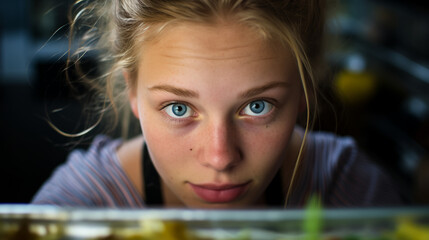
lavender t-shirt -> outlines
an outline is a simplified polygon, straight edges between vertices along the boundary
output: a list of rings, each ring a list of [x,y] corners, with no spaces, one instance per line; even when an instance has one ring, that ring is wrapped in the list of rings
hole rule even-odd
[[[317,194],[322,200],[323,207],[360,207],[391,206],[403,204],[401,198],[394,184],[384,172],[373,163],[368,160],[365,155],[360,152],[354,140],[349,137],[340,137],[330,133],[322,132],[313,132],[308,135],[304,158],[300,167],[301,173],[295,184],[288,203],[288,207],[297,208],[303,207],[310,196]],[[144,201],[137,190],[120,165],[116,152],[117,147],[122,144],[122,140],[113,140],[103,135],[96,137],[88,150],[75,150],[70,154],[66,163],[58,167],[50,178],[35,195],[32,204],[45,204],[65,206],[105,207],[115,207],[138,208],[146,206]]]

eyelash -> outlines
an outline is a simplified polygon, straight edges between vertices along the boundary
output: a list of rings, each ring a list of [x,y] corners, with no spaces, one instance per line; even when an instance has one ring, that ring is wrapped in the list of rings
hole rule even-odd
[[[278,107],[278,101],[274,99],[270,98],[255,98],[257,99],[253,99],[247,102],[240,107],[239,115],[247,118],[256,119],[264,119],[272,115],[272,114]],[[242,115],[242,113],[247,106],[252,103],[259,101],[263,101],[268,103],[271,104],[271,109],[265,114],[260,116]]]
[[[255,119],[264,119],[268,117],[277,109],[278,105],[278,101],[274,99],[264,98],[257,98],[249,101],[244,104],[239,108],[238,115],[241,116],[248,118]],[[183,123],[190,120],[188,119],[190,118],[195,118],[197,115],[197,111],[195,111],[193,106],[188,103],[179,101],[174,101],[163,104],[160,108],[160,109],[168,120],[178,124]],[[252,103],[258,101],[263,101],[268,103],[272,105],[270,110],[265,114],[260,116],[242,115],[242,113],[247,106]],[[194,113],[192,116],[183,118],[170,116],[166,111],[167,107],[174,105],[175,104],[182,104],[191,109]]]
[[[160,109],[164,114],[166,119],[173,122],[178,124],[183,123],[190,120],[188,119],[197,117],[195,115],[196,112],[192,106],[192,105],[189,104],[184,102],[178,101],[173,101],[162,105]],[[176,118],[169,115],[166,111],[167,111],[167,107],[174,105],[175,104],[182,104],[184,105],[193,111],[194,113],[192,116],[188,117],[181,118],[179,117]]]

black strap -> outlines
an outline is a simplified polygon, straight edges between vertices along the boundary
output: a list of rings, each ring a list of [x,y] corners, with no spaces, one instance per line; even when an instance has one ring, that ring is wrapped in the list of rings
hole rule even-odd
[[[267,205],[270,206],[275,207],[282,206],[284,205],[285,195],[283,191],[282,182],[280,171],[278,171],[271,183],[268,186],[265,193],[265,200]]]
[[[163,199],[161,189],[160,181],[160,177],[152,162],[151,158],[150,158],[146,144],[144,144],[143,147],[142,163],[144,181],[143,190],[145,193],[145,201],[146,205],[151,206],[159,206],[163,205]]]

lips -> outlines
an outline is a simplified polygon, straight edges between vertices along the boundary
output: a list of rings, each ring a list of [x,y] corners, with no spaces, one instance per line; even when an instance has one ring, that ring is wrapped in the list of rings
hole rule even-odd
[[[233,201],[237,199],[246,191],[248,187],[250,182],[248,182],[241,184],[201,184],[201,185],[189,183],[191,187],[198,197],[207,202],[214,203],[225,203]]]

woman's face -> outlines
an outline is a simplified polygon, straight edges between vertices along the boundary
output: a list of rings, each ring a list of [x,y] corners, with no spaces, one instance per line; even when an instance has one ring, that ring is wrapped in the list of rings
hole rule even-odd
[[[136,88],[131,90],[130,99],[134,114],[139,118],[145,139],[153,162],[170,194],[188,207],[205,208],[229,208],[246,207],[262,203],[264,191],[284,161],[295,161],[295,159],[285,159],[286,151],[295,123],[302,99],[302,92],[296,65],[290,52],[279,45],[263,40],[259,34],[247,27],[236,24],[211,26],[185,23],[166,30],[157,40],[144,44],[139,65]]]

